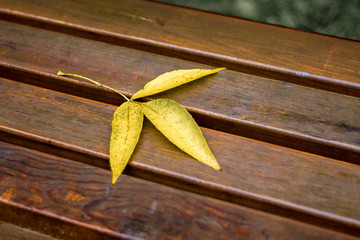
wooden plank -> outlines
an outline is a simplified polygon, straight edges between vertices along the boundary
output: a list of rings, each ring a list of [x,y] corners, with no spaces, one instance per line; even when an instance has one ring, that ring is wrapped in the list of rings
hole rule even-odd
[[[114,238],[149,239],[167,239],[171,238],[188,239],[207,239],[215,237],[219,239],[249,239],[266,238],[289,239],[356,239],[354,237],[253,210],[217,200],[122,175],[118,184],[111,185],[111,173],[108,171],[12,145],[0,142],[0,217],[7,220],[62,239],[110,239]],[[24,218],[24,216],[35,216],[36,221],[32,218]],[[67,228],[67,223],[71,223],[72,228]]]
[[[213,130],[201,128],[224,172],[218,172],[199,163],[179,150],[165,139],[153,126],[146,122],[139,142],[126,173],[142,178],[206,195],[307,222],[351,233],[359,232],[360,224],[358,203],[360,175],[360,166],[336,161],[330,159],[293,150]],[[1,139],[44,151],[49,148],[49,152],[80,161],[107,169],[108,147],[111,128],[110,124],[115,106],[88,100],[12,81],[2,79],[0,83],[1,101],[7,103],[0,106],[3,116],[0,120],[1,128]]]
[[[215,75],[183,86],[157,96],[174,99],[190,110],[198,122],[202,126],[240,135],[358,164],[360,157],[360,99],[357,98],[286,83],[227,70]],[[118,96],[80,81],[56,77],[56,73],[59,69],[84,75],[100,81],[129,95],[142,88],[145,83],[163,72],[181,68],[208,68],[209,66],[97,42],[7,22],[0,21],[0,29],[2,42],[0,68],[2,76],[77,95],[117,105],[123,100]]]
[[[113,0],[106,0],[97,2],[77,1],[68,0],[59,2],[49,1],[45,3],[39,0],[29,2],[23,1],[1,0],[0,18],[28,24],[98,40],[178,57],[213,65],[223,65],[229,68],[277,79],[356,96],[360,96],[359,64],[360,52],[360,46],[359,42],[310,33],[264,24],[187,9],[149,1],[133,0],[125,0],[120,3]]]
[[[189,157],[181,155],[163,139],[158,143],[152,143],[161,136],[152,133],[151,126],[146,126],[143,144],[147,146],[143,152],[139,151],[126,174],[133,175],[259,209],[285,216],[294,214],[291,218],[319,225],[354,234],[359,232],[359,220],[355,200],[358,193],[359,172],[358,166],[336,162],[323,158],[210,130],[204,129],[219,153],[224,153],[223,160],[230,176],[221,181],[222,175],[211,176],[212,172],[208,170],[200,173],[194,161],[184,166],[181,161]],[[358,163],[359,145],[359,99],[316,90],[230,71],[208,79],[162,95],[179,101],[190,109],[203,126],[215,128],[233,133],[255,138],[260,133],[259,139],[279,144]],[[3,76],[47,87],[51,84],[54,89],[88,97],[96,89],[76,81],[53,77],[59,65],[75,70],[81,67],[85,76],[91,68],[92,76],[107,77],[108,84],[129,77],[120,89],[128,94],[132,93],[151,78],[164,71],[164,65],[170,63],[166,68],[173,69],[179,66],[193,66],[193,63],[96,42],[82,40],[60,34],[43,31],[5,22],[6,32],[2,39],[1,60]],[[27,86],[21,102],[14,103],[17,96],[7,93],[2,96],[4,101],[13,98],[11,105],[19,112],[3,111],[9,117],[3,120],[2,137],[14,137],[9,142],[27,139],[31,147],[40,144],[57,147],[61,155],[105,168],[107,157],[106,142],[108,138],[96,136],[86,145],[87,138],[79,135],[87,130],[84,125],[100,132],[109,134],[109,129],[96,128],[97,121],[87,122],[89,116],[95,119],[102,113],[110,120],[114,106],[97,103],[93,105],[86,101],[50,91],[46,96],[53,100],[49,103],[43,104],[43,92]],[[12,12],[2,9],[2,18],[13,16],[12,21],[30,20],[28,24],[40,27],[43,22],[49,29],[113,43],[120,39],[120,45],[155,52],[165,48],[164,54],[215,65],[224,63],[231,68],[279,79],[294,78],[302,84],[307,85],[306,81],[315,79],[315,85],[325,82],[320,88],[353,95],[358,83],[347,80],[325,77],[311,73],[279,68],[277,63],[269,67],[262,62],[260,67],[257,62],[220,58],[196,47],[182,48],[179,42],[172,46],[162,39],[154,40],[133,38],[131,34],[117,35],[114,29],[106,31],[97,25],[93,28],[88,28],[89,18],[86,14],[79,17],[84,23],[76,23],[77,17],[67,23],[58,21],[52,16],[47,19],[19,12]],[[358,77],[350,56],[345,67],[341,66],[335,70],[347,77],[350,70]],[[116,103],[119,99],[104,91],[92,98],[105,102]],[[74,117],[83,107],[95,107],[97,115],[90,112],[81,113],[80,123]],[[246,174],[235,172],[242,161],[250,172]],[[133,66],[144,67],[145,62],[148,72],[134,73]],[[79,107],[69,111],[72,99],[77,99],[74,105]],[[101,126],[109,126],[109,120],[101,118]],[[174,157],[177,168],[166,162]],[[59,117],[59,120],[44,121],[45,117]],[[306,197],[294,192],[300,189],[307,193]],[[26,86],[21,84],[13,87],[13,93],[19,93],[18,86]],[[225,151],[220,144],[232,142]],[[92,59],[88,49],[97,49]],[[247,156],[237,152],[240,145]],[[214,105],[204,108],[215,97]],[[31,103],[38,104],[39,108],[31,108]],[[349,196],[353,200],[348,203],[344,196]],[[58,99],[64,100],[66,104],[56,103]],[[292,179],[295,175],[295,183],[286,183]],[[18,106],[25,101],[27,108]],[[118,70],[119,62],[126,64]],[[328,38],[331,46],[334,42],[333,38]],[[29,100],[36,96],[40,98],[36,101]],[[71,127],[63,126],[70,120]],[[202,102],[196,96],[206,97]],[[118,57],[121,53],[129,59]],[[293,99],[305,99],[296,103]],[[80,11],[75,5],[73,12]],[[161,149],[156,153],[151,152],[157,148]],[[75,89],[66,90],[65,85]],[[307,185],[313,181],[320,184]],[[12,41],[17,33],[17,42]],[[243,85],[239,84],[238,79],[244,81]],[[63,113],[59,106],[66,107]],[[50,108],[55,108],[58,113],[54,113]],[[46,127],[41,130],[40,122]],[[104,145],[96,146],[101,140]],[[339,87],[339,92],[331,87]],[[156,69],[151,67],[155,61]],[[62,56],[55,55],[64,51]],[[84,46],[85,50],[76,49]],[[201,178],[199,183],[192,183]],[[283,186],[277,181],[284,181]],[[135,15],[127,15],[136,19]],[[188,58],[184,53],[190,53]],[[260,172],[260,178],[255,175]],[[244,178],[238,183],[238,178]],[[264,184],[270,182],[270,187]],[[73,50],[68,51],[66,46]]]
[[[24,228],[22,228],[18,226],[4,222],[0,222],[0,230],[1,234],[0,236],[0,240],[51,240],[59,240],[59,239],[51,237],[47,235]]]

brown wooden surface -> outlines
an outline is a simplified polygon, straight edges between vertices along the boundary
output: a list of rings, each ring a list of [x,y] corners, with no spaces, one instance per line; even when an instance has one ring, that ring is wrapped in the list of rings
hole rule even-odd
[[[359,42],[302,32],[149,1],[129,0],[118,2],[107,0],[89,3],[81,0],[54,2],[0,0],[0,140],[4,141],[0,146],[0,220],[65,239],[111,239],[118,238],[173,239],[209,239],[345,239],[360,236],[360,210],[358,206],[360,193],[360,75],[359,71],[360,47]],[[156,96],[174,99],[186,107],[198,122],[223,171],[218,172],[194,160],[171,144],[147,121],[135,152],[119,183],[112,187],[108,161],[108,150],[112,113],[124,101],[117,95],[80,80],[55,76],[58,70],[80,74],[94,79],[113,87],[130,96],[147,82],[163,72],[185,68],[208,68],[227,66],[227,70]]]
[[[25,219],[15,219],[4,210],[4,205],[11,205],[18,209],[18,213],[31,211],[38,214],[45,215],[43,219],[39,218],[31,223],[32,229],[51,234],[59,238],[90,239],[97,234],[106,233],[110,236],[137,237],[148,239],[173,239],[179,237],[186,239],[209,239],[213,238],[222,239],[316,239],[321,235],[325,239],[351,239],[351,237],[287,219],[264,213],[221,201],[122,175],[116,185],[111,185],[111,172],[27,149],[0,142],[0,167],[2,174],[0,180],[0,216],[8,220],[22,223]],[[64,231],[61,226],[62,222],[82,226],[94,235],[84,236],[84,232]],[[52,228],[49,224],[49,219],[57,220],[58,225]]]
[[[360,154],[360,98],[353,97],[263,78],[233,71],[227,70],[218,74],[159,95],[157,96],[174,99],[189,109],[194,114],[200,125],[207,127],[269,142],[359,164]],[[208,68],[209,66],[106,44],[77,38],[12,23],[0,21],[1,28],[0,32],[3,36],[2,53],[1,57],[4,75],[11,78],[62,91],[118,105],[122,99],[108,99],[108,92],[99,90],[84,95],[84,88],[78,85],[80,81],[76,80],[71,85],[62,86],[64,79],[54,77],[58,70],[81,74],[92,78],[120,90],[126,94],[133,94],[147,82],[164,72],[176,69],[187,68]],[[9,66],[13,67],[14,71],[9,71]],[[53,79],[45,79],[49,75]],[[24,35],[28,36],[24,42]]]
[[[0,0],[0,17],[61,31],[69,32],[86,37],[161,53],[203,62],[215,65],[222,65],[239,70],[329,90],[353,95],[360,96],[360,81],[358,77],[360,66],[360,48],[358,42],[334,38],[277,27],[229,17],[218,17],[214,20],[216,15],[142,0],[124,0],[120,3],[114,0],[97,1],[91,4],[87,1],[45,1],[22,1]]]
[[[58,240],[58,239],[41,233],[24,228],[22,228],[16,225],[7,223],[5,222],[0,222],[0,231],[1,235],[0,236],[0,240]],[[24,239],[24,236],[26,236],[26,239]]]
[[[316,224],[324,225],[344,223],[348,227],[360,228],[360,213],[357,207],[360,193],[359,183],[360,175],[360,166],[340,162],[309,154],[208,129],[203,129],[204,134],[208,141],[224,172],[213,170],[195,161],[172,145],[149,123],[145,123],[143,133],[136,149],[130,166],[134,166],[134,171],[148,171],[147,176],[142,176],[141,172],[135,174],[165,184],[182,188],[240,204],[247,204],[253,207],[285,215],[292,213],[296,219],[311,221],[312,214],[317,214]],[[9,128],[19,130],[29,134],[36,135],[39,142],[43,138],[62,143],[63,147],[80,152],[84,152],[95,157],[100,156],[104,158],[104,163],[93,163],[85,158],[80,161],[107,168],[108,150],[112,115],[116,107],[71,96],[28,85],[2,79],[0,89],[2,93],[2,102],[6,101],[7,105],[3,110],[4,116],[0,124]],[[297,216],[294,211],[302,214]],[[309,187],[309,181],[314,183]]]

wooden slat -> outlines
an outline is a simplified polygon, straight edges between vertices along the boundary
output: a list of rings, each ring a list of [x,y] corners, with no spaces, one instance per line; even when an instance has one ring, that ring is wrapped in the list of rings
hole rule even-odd
[[[356,96],[360,96],[359,68],[360,46],[359,42],[330,37],[262,24],[235,18],[220,16],[190,9],[186,9],[149,1],[133,0],[124,0],[120,2],[113,0],[105,0],[94,3],[86,1],[45,1],[35,0],[30,2],[24,1],[1,0],[0,17],[9,20],[34,25],[85,37],[174,56],[214,65],[223,65],[229,68],[278,79]]]
[[[122,175],[118,184],[111,185],[111,172],[16,146],[0,142],[0,218],[64,239],[111,239],[115,238],[144,239],[168,239],[172,238],[185,239],[245,239],[275,238],[280,239],[356,239],[349,236],[268,214],[179,190]]]
[[[334,158],[359,164],[360,154],[359,134],[360,130],[360,102],[359,98],[324,91],[227,70],[217,74],[157,96],[174,99],[182,104],[192,112],[200,125],[211,128]],[[147,82],[163,72],[181,68],[208,68],[209,66],[97,42],[2,21],[0,21],[1,43],[0,75],[10,78],[109,103],[118,104],[123,100],[106,91],[84,84],[77,80],[74,81],[54,76],[60,70],[81,74],[100,81],[129,95],[137,91]]]
[[[312,34],[148,1],[132,0],[117,1],[107,0],[92,3],[85,1],[18,1],[0,0],[0,78],[0,139],[8,143],[0,143],[0,219],[61,238],[91,239],[140,238],[153,239],[211,237],[231,239],[241,238],[326,239],[348,239],[347,235],[360,236],[360,214],[357,200],[360,193],[360,80],[360,42]],[[139,89],[149,80],[166,71],[182,68],[208,68],[226,66],[227,70],[157,96],[171,98],[181,103],[194,115],[220,164],[224,172],[217,172],[194,160],[169,143],[150,123],[146,122],[139,144],[120,182],[116,186],[111,186],[108,159],[108,148],[113,110],[124,100],[117,95],[78,80],[55,76],[59,69],[88,76],[120,90],[129,96]]]
[[[24,228],[22,228],[18,226],[4,222],[0,222],[0,234],[1,232],[0,240],[51,240],[59,240],[59,239],[51,237],[47,235]]]
[[[199,163],[176,148],[147,122],[144,127],[143,132],[130,164],[128,174],[232,202],[244,205],[307,222],[351,233],[360,232],[360,215],[358,206],[360,166],[345,163],[241,137],[204,128],[202,130],[224,172],[219,172]],[[110,124],[115,106],[88,100],[12,81],[0,79],[1,102],[6,102],[1,109],[3,116],[0,120],[2,131],[1,139],[30,147],[39,147],[42,151],[46,148],[42,145],[53,145],[56,149],[49,152],[70,158],[74,157],[73,152],[80,154],[76,160],[108,169],[108,147],[111,128]],[[22,137],[33,143],[23,143]]]

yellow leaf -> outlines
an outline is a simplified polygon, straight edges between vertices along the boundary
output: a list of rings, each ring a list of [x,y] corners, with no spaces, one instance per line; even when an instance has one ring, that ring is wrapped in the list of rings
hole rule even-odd
[[[154,124],[154,126],[162,133],[173,143],[182,150],[201,162],[206,164],[215,169],[220,171],[220,167],[208,146],[204,137],[200,129],[190,114],[179,104],[169,99],[158,99],[144,103],[142,103],[145,116]]]
[[[124,102],[121,106],[117,108],[114,114],[112,122],[112,130],[110,142],[110,165],[112,172],[112,184],[114,184],[125,168],[134,150],[139,138],[142,129],[143,121],[143,116],[142,107],[139,103],[129,102]]]
[[[198,69],[180,70],[176,70],[169,72],[163,74],[152,80],[145,85],[144,88],[135,93],[131,98],[132,100],[143,97],[156,94],[176,87],[189,82],[208,75],[213,74],[222,70],[226,68],[218,68],[216,69]]]

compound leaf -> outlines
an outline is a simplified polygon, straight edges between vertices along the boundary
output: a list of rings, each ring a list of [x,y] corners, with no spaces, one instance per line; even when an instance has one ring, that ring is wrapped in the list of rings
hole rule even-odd
[[[131,102],[126,102],[119,106],[114,113],[112,123],[112,130],[110,142],[110,165],[113,177],[112,178],[112,184],[114,184],[125,168],[134,150],[139,138],[142,129],[143,121],[143,116],[142,107],[139,103]]]
[[[218,68],[216,69],[196,69],[180,70],[176,70],[159,75],[158,77],[152,80],[145,85],[144,88],[135,93],[131,98],[132,100],[143,97],[156,94],[170,89],[200,78],[208,75],[216,73],[225,68]]]
[[[208,146],[202,133],[195,121],[185,108],[176,102],[169,99],[158,99],[144,103],[142,103],[145,116],[150,120],[157,129],[161,132],[174,144],[182,150],[201,162],[217,170],[221,169]]]

